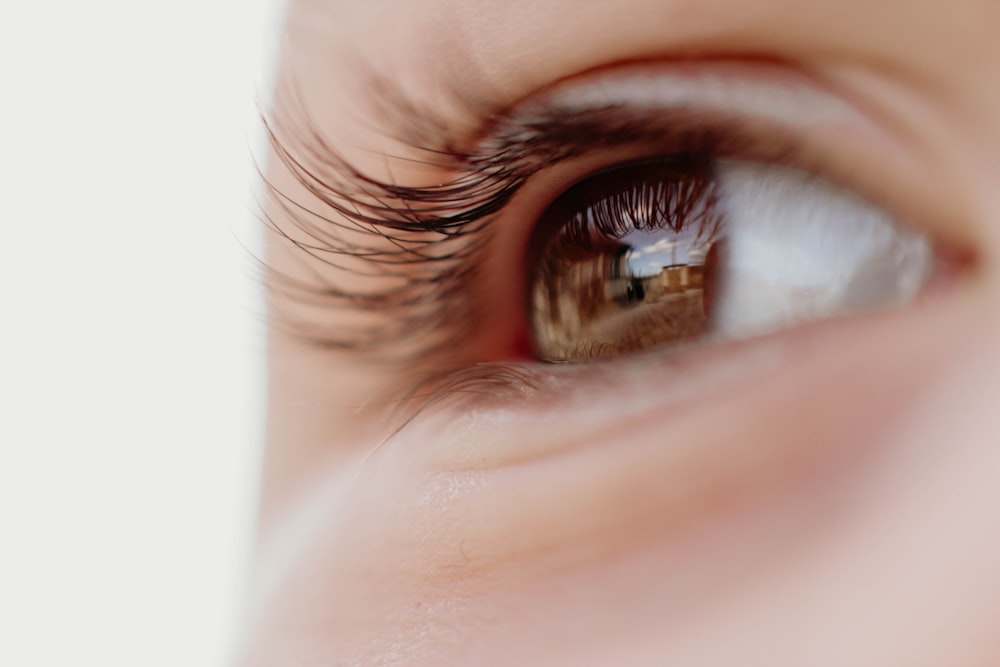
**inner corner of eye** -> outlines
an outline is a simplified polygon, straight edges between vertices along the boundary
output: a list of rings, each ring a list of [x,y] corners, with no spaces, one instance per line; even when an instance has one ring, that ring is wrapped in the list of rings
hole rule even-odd
[[[889,213],[847,189],[796,168],[760,162],[675,156],[625,164],[585,177],[558,196],[540,217],[529,253],[526,302],[529,344],[536,358],[553,362],[618,356],[655,347],[703,340],[718,341],[755,337],[814,320],[903,305],[917,297],[927,285],[935,267],[935,250],[927,238],[898,223]]]

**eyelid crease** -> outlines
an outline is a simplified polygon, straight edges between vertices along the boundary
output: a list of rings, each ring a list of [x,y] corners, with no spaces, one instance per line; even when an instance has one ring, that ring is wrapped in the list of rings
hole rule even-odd
[[[715,112],[764,119],[786,126],[829,125],[859,122],[863,116],[853,105],[795,69],[772,64],[756,63],[752,65],[722,61],[703,63],[638,63],[600,71],[564,82],[538,98],[533,104],[591,107],[605,106],[627,103],[631,105],[673,108],[695,107]]]

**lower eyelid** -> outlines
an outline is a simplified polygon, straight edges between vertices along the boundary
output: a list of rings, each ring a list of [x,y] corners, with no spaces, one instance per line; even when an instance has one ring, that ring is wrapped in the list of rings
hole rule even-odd
[[[538,364],[484,365],[474,371],[458,370],[452,393],[428,393],[422,402],[410,402],[408,415],[415,417],[390,444],[394,450],[410,441],[435,442],[427,456],[437,470],[455,470],[504,467],[595,444],[602,448],[636,424],[651,421],[668,430],[672,422],[693,419],[704,414],[728,415],[736,432],[748,401],[777,416],[783,415],[790,429],[800,420],[822,420],[841,400],[878,402],[889,396],[877,394],[883,384],[915,390],[949,354],[958,351],[963,332],[975,322],[973,301],[960,288],[938,293],[897,311],[850,316],[816,323],[746,341],[583,364]],[[814,397],[806,406],[800,405],[804,395]],[[447,390],[447,382],[434,388]],[[788,400],[787,410],[778,396]]]

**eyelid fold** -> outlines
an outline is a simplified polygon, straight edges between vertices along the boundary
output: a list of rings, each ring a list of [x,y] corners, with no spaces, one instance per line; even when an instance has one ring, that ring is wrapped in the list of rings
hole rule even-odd
[[[523,104],[523,111],[530,114],[533,108],[548,106],[585,109],[617,107],[656,107],[662,109],[696,109],[747,118],[759,118],[791,127],[860,123],[864,117],[843,99],[786,68],[761,64],[739,65],[734,63],[676,64],[642,63],[611,68],[561,82],[552,89]]]

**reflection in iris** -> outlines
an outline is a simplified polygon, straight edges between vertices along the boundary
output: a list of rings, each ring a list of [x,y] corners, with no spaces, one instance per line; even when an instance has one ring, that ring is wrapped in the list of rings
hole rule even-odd
[[[546,244],[530,296],[535,342],[539,356],[553,361],[617,355],[657,345],[701,337],[708,329],[714,285],[714,271],[721,242],[721,224],[716,212],[710,179],[688,165],[679,173],[677,165],[669,165],[668,175],[660,165],[634,168],[627,181],[619,176],[609,185],[588,188],[590,198]]]

